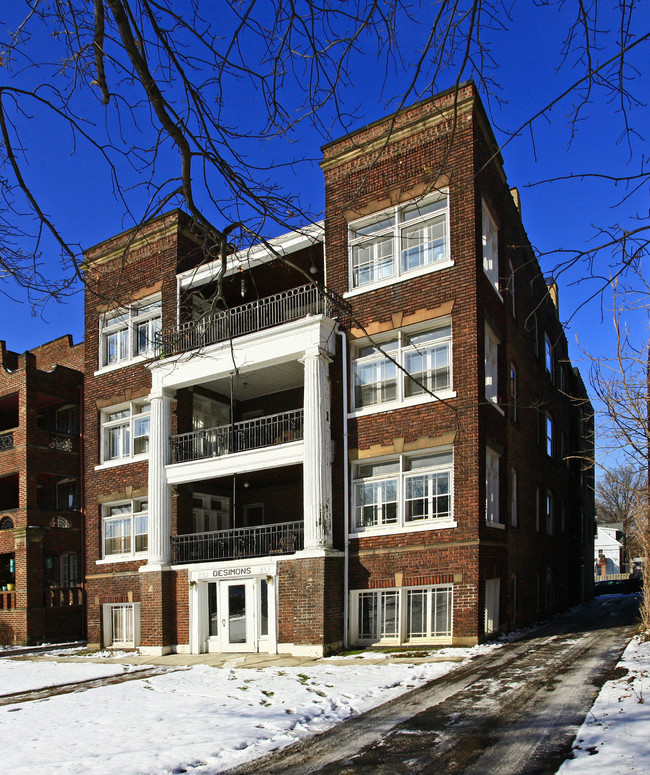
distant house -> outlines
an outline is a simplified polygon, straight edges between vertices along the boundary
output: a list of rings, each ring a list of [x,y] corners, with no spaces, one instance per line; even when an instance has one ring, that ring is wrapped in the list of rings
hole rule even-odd
[[[621,539],[623,535],[620,525],[600,526],[599,524],[597,531],[594,544],[595,570],[595,575],[616,574],[623,572],[624,562],[624,546]]]

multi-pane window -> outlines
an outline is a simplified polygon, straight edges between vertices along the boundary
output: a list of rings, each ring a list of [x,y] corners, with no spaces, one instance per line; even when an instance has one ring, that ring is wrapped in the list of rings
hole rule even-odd
[[[67,405],[56,410],[56,432],[72,435],[78,433],[77,410],[76,406],[72,405]]]
[[[446,193],[436,193],[405,205],[397,206],[351,224],[349,231],[350,257],[350,288],[354,289],[375,284],[435,266],[448,259],[448,220],[447,197]]]
[[[494,288],[499,291],[498,237],[498,230],[495,222],[484,200],[482,203],[482,231],[483,263],[484,271]]]
[[[355,642],[377,643],[382,642],[401,643],[418,642],[432,642],[450,639],[452,634],[452,613],[453,591],[451,586],[410,587],[367,591],[352,591],[352,637]]]
[[[65,511],[76,510],[79,508],[78,484],[75,479],[64,479],[57,482],[56,489],[56,509]]]
[[[497,453],[488,448],[486,451],[486,518],[488,523],[500,523],[499,495],[499,469],[500,459]]]
[[[228,498],[219,497],[206,494],[194,493],[192,497],[193,519],[193,529],[194,533],[212,532],[229,528],[230,526],[230,502]]]
[[[545,363],[546,371],[553,380],[554,366],[553,347],[549,336],[546,333],[544,337],[545,355]]]
[[[147,357],[153,354],[157,334],[161,327],[161,300],[155,298],[142,301],[125,308],[106,313],[101,320],[101,349],[100,358],[102,366],[110,366],[131,360],[139,356]]]
[[[132,402],[121,406],[108,409],[102,412],[102,458],[103,462],[128,459],[148,453],[149,445],[150,404],[145,402]]]
[[[546,452],[549,457],[553,458],[554,450],[554,424],[553,419],[551,415],[547,413],[545,419],[545,430],[546,448]]]
[[[103,556],[107,557],[116,555],[127,556],[145,553],[148,547],[148,523],[147,514],[148,504],[146,500],[132,500],[119,503],[107,504],[103,507],[102,527],[103,537]]]
[[[498,400],[498,340],[496,336],[488,326],[485,326],[485,333],[484,360],[485,362],[485,395],[488,400],[496,404]]]
[[[414,331],[399,331],[392,339],[375,344],[361,344],[356,350],[353,366],[354,404],[357,409],[418,396],[428,396],[427,390],[436,393],[451,389],[451,325],[447,323],[426,330]],[[396,363],[400,364],[412,378],[397,368]]]
[[[116,603],[103,605],[103,642],[106,647],[138,647],[140,639],[139,635],[140,627],[140,603]]]
[[[443,450],[416,456],[402,456],[396,459],[358,464],[355,470],[354,487],[353,530],[361,530],[391,526],[406,528],[452,518],[452,484],[453,454],[451,450]]]

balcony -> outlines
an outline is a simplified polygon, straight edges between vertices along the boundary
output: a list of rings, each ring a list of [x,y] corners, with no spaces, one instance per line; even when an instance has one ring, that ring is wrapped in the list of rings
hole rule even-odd
[[[199,430],[177,435],[171,437],[172,453],[172,462],[177,463],[212,458],[255,449],[302,440],[304,415],[303,410],[299,409],[239,422],[229,425]]]
[[[224,561],[238,559],[292,554],[302,549],[304,545],[304,531],[303,522],[289,522],[262,526],[239,528],[203,533],[181,535],[172,537],[172,555],[174,564],[180,564],[213,561]]]
[[[8,431],[0,433],[0,451],[7,450],[13,448],[14,444],[14,438],[13,431]]]
[[[312,314],[322,314],[330,316],[333,307],[332,292],[328,291],[326,297],[322,288],[315,285],[307,285],[295,288],[252,302],[206,316],[196,321],[190,321],[160,332],[157,336],[156,350],[160,357],[166,357],[226,341],[247,334],[276,326]]]
[[[16,608],[16,595],[15,591],[0,591],[0,610],[12,610]]]
[[[44,594],[43,605],[47,608],[54,608],[72,606],[80,606],[83,602],[83,588],[80,586],[72,586],[68,587],[54,587],[44,588]]]

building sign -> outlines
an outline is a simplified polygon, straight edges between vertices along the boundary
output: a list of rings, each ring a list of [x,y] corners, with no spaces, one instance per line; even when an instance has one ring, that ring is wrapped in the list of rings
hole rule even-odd
[[[275,567],[272,565],[262,565],[257,566],[230,567],[199,571],[191,574],[191,579],[206,579],[241,578],[263,575],[275,575]]]

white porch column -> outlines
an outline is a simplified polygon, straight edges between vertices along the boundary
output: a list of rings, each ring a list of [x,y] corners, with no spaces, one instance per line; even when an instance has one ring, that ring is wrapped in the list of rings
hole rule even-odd
[[[332,547],[332,496],[330,406],[328,367],[331,357],[319,347],[307,351],[301,360],[304,365],[304,455],[303,474],[304,546],[305,550],[322,549]]]
[[[148,493],[148,543],[149,565],[154,564],[165,565],[171,562],[171,525],[172,509],[171,492],[166,480],[165,465],[170,462],[171,409],[172,399],[165,394],[151,398],[149,438]]]

